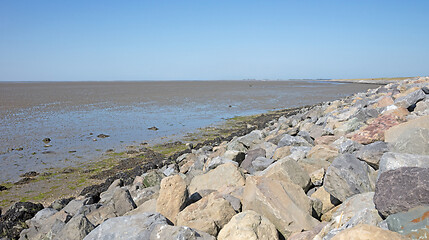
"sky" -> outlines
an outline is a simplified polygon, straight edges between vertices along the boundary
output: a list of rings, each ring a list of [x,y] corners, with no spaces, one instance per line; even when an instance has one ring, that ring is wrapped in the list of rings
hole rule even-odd
[[[328,78],[355,78],[423,76],[429,75],[429,1],[361,0],[357,1],[303,0],[299,1],[207,0],[189,1],[185,0],[121,1],[87,1],[1,0],[0,5],[0,81],[89,81],[112,80],[220,80],[253,79]]]

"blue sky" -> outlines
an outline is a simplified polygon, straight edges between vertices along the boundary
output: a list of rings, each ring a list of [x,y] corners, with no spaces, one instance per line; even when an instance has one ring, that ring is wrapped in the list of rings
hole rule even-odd
[[[208,80],[231,79],[346,78],[408,76],[429,75],[429,1],[328,1],[256,1],[222,0],[170,1],[166,0],[140,1],[14,1],[2,0],[0,4],[0,81],[74,81],[97,80]]]

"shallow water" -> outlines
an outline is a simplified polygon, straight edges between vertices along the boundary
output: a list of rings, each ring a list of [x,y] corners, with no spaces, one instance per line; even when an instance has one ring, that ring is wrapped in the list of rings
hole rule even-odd
[[[179,136],[199,128],[239,115],[247,115],[265,112],[269,110],[288,108],[331,100],[376,87],[376,85],[360,84],[343,84],[315,81],[164,81],[160,82],[36,82],[18,83],[6,82],[0,83],[0,182],[17,180],[19,175],[28,171],[41,171],[46,168],[72,166],[78,163],[95,159],[108,149],[122,150],[124,146],[144,142],[155,142],[166,136],[174,135]],[[47,136],[51,139],[50,147],[46,147],[42,140]],[[102,139],[96,136],[101,133],[110,135],[110,137]],[[153,126],[159,127],[158,131],[147,130]],[[21,151],[13,150],[21,147]]]

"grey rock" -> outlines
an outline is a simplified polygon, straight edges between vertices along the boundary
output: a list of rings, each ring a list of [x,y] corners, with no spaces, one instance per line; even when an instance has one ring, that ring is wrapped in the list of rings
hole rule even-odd
[[[164,176],[160,174],[157,170],[152,170],[144,175],[143,179],[143,183],[144,187],[152,187],[160,184],[161,181]]]
[[[343,154],[348,153],[352,153],[361,149],[363,145],[359,143],[349,139],[347,139],[347,140],[341,143],[339,147],[339,152]]]
[[[80,211],[83,207],[83,206],[87,204],[90,200],[89,198],[81,198],[79,199],[75,199],[69,202],[62,210],[69,214],[73,216],[74,215]]]
[[[57,213],[58,211],[52,208],[45,208],[36,213],[36,214],[30,221],[34,223],[32,224],[40,224],[48,218]]]
[[[324,186],[327,192],[336,198],[343,202],[349,197],[361,193],[374,191],[375,171],[367,164],[359,160],[353,155],[349,154],[344,154],[346,155],[341,155],[334,160],[331,165],[328,169],[325,175],[324,182]]]
[[[207,233],[200,231],[187,227],[181,226],[159,225],[157,225],[152,232],[150,236],[150,240],[156,240],[160,239],[165,240],[215,240],[215,237],[212,236]]]
[[[82,239],[95,228],[93,224],[90,222],[88,220],[85,216],[81,214],[77,214],[68,222],[67,223],[57,235],[58,236],[54,239],[63,240],[73,240],[77,239],[81,240]]]
[[[295,160],[289,159],[283,159],[276,162],[263,171],[258,174],[258,175],[262,176],[279,181],[291,182],[301,187],[305,192],[309,189],[311,182],[310,176],[305,171]]]
[[[114,205],[115,212],[117,216],[121,216],[125,214],[125,213],[134,209],[137,207],[132,198],[128,190],[121,188],[117,188],[112,198],[112,201]]]
[[[376,184],[374,200],[375,205],[378,211],[385,216],[409,210],[410,209],[422,205],[429,205],[429,168],[403,167],[385,172],[380,175]]]
[[[359,159],[364,161],[377,170],[379,167],[380,160],[384,153],[388,151],[388,147],[387,143],[380,141],[379,141],[366,145],[364,145],[356,154],[356,155]]]
[[[380,162],[378,176],[383,173],[390,170],[394,170],[403,167],[414,167],[429,168],[429,156],[425,155],[421,155],[402,153],[387,152],[382,155]]]
[[[242,143],[246,148],[250,148],[253,146],[262,142],[262,132],[259,130],[254,130],[248,134],[238,138],[238,142]]]
[[[295,137],[288,134],[285,134],[281,139],[278,144],[278,147],[289,146],[304,146],[311,147],[312,145],[306,141],[303,137],[297,136],[295,136]]]
[[[298,136],[302,137],[303,138],[309,143],[312,145],[314,145],[314,141],[309,132],[305,131],[300,131],[299,133],[298,131]]]
[[[124,186],[123,185],[123,180],[121,179],[116,179],[116,180],[112,182],[112,183],[106,191],[101,193],[100,196],[100,203],[106,203],[110,201],[111,201],[112,198],[115,190],[116,188]]]
[[[427,236],[429,236],[429,217],[428,219],[429,211],[429,206],[428,205],[424,206],[421,206],[411,209],[408,211],[390,215],[386,218],[386,222],[389,230],[397,232],[408,237],[412,239],[427,239]]]
[[[399,107],[408,108],[426,97],[426,94],[420,89],[419,89],[405,96],[399,98],[395,100],[394,104]]]
[[[412,128],[407,131],[403,132],[395,142],[392,142],[392,150],[396,152],[408,153],[419,154],[429,155],[429,129],[419,128]]]
[[[242,205],[240,199],[239,199],[235,197],[230,194],[226,194],[222,195],[223,198],[229,202],[236,212],[240,212],[241,210]]]
[[[151,234],[158,225],[167,225],[167,221],[165,217],[158,213],[143,213],[129,216],[125,216],[113,218],[107,220],[101,224],[88,234],[84,239],[87,240],[131,240],[150,239]]]
[[[157,197],[159,193],[160,188],[159,186],[155,186],[153,187],[146,188],[135,190],[137,191],[130,192],[133,199],[133,200],[137,206],[139,206],[143,203],[149,200]]]
[[[177,174],[178,173],[178,169],[177,165],[173,164],[171,164],[167,166],[166,167],[162,172],[166,177]]]
[[[252,163],[252,167],[254,171],[261,171],[265,169],[275,161],[273,159],[269,159],[264,157],[257,157]]]
[[[234,137],[227,145],[227,150],[229,150],[241,152],[247,152],[247,148],[244,144],[240,142],[238,137]]]
[[[292,159],[296,161],[304,159],[309,151],[313,148],[312,147],[302,146],[300,147],[293,147],[290,149],[291,153],[288,157],[290,159]]]
[[[252,162],[258,157],[264,157],[266,156],[266,152],[265,150],[261,148],[259,148],[252,150],[248,151],[246,156],[245,158],[240,165],[240,167],[249,171],[252,166]]]
[[[210,170],[214,169],[218,166],[229,162],[233,162],[232,160],[224,158],[219,156],[214,158],[209,161],[208,162],[205,169],[206,172]]]

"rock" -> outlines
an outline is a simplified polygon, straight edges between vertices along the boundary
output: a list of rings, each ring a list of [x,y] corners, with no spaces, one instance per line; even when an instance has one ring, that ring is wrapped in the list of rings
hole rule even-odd
[[[153,126],[151,127],[149,127],[148,130],[156,131],[159,130],[157,127]]]
[[[165,225],[157,225],[152,232],[149,240],[159,240],[157,239],[167,240],[215,240],[216,238],[204,232],[198,231],[194,229],[188,227],[184,227]]]
[[[50,138],[44,138],[42,141],[46,144],[47,144],[52,141],[51,140]]]
[[[163,177],[158,171],[154,170],[149,172],[144,176],[143,181],[143,183],[144,187],[152,187],[160,184],[161,181]]]
[[[187,199],[188,195],[187,187],[185,181],[178,175],[165,178],[161,181],[161,187],[159,197],[157,203],[156,210],[164,216],[173,223],[175,223],[177,214],[185,207],[185,203]]]
[[[265,150],[261,148],[256,148],[258,149],[249,150],[246,155],[245,159],[241,162],[240,167],[247,170],[248,171],[250,171],[252,166],[252,162],[258,157],[264,157],[266,156],[266,152]]]
[[[395,101],[395,105],[399,107],[409,108],[410,107],[414,105],[419,101],[424,99],[426,96],[426,94],[420,89],[419,89],[405,96],[397,98]]]
[[[355,194],[374,191],[374,183],[375,171],[370,167],[366,163],[359,160],[353,155],[349,154],[344,154],[336,158],[328,169],[325,175],[324,182],[324,186],[327,192],[336,198],[343,202],[349,197]]]
[[[417,103],[415,108],[413,112],[414,113],[418,115],[418,116],[422,116],[429,115],[429,99],[424,100],[426,101],[421,101]]]
[[[207,161],[204,169],[202,170],[207,171],[214,169],[219,166],[226,163],[231,162],[232,162],[232,160],[222,157],[216,157],[211,159]]]
[[[262,142],[262,132],[259,130],[254,130],[248,134],[238,138],[238,141],[244,145],[245,147],[250,148]]]
[[[313,172],[318,170],[321,168],[322,168],[326,171],[330,165],[331,163],[327,161],[315,159],[301,159],[303,160],[299,160],[298,163],[309,175]]]
[[[338,151],[336,148],[326,145],[315,145],[307,154],[307,158],[314,159],[318,159],[326,161],[332,162],[334,158],[338,156]]]
[[[248,149],[247,148],[244,144],[239,141],[238,137],[234,137],[227,145],[227,150],[230,150],[240,152],[247,152]]]
[[[288,240],[313,240],[313,238],[329,223],[323,222],[319,224],[311,230],[302,232],[300,233],[293,234]]]
[[[291,146],[284,146],[282,147],[276,148],[275,152],[274,153],[273,158],[274,160],[278,160],[283,158],[291,154],[290,147]]]
[[[218,232],[224,225],[228,223],[231,218],[235,215],[235,211],[227,200],[215,192],[214,192],[187,207],[177,215],[177,225],[190,227],[207,233],[214,236],[217,236]]]
[[[345,230],[340,232],[340,233],[333,237],[332,240],[398,240],[407,239],[399,234],[391,231],[385,230],[382,229],[378,227],[365,224],[361,224],[359,225]]]
[[[234,161],[238,163],[239,165],[245,158],[245,154],[244,152],[228,150],[223,154],[222,158],[223,158],[230,161]]]
[[[100,134],[96,136],[99,138],[106,138],[111,137],[109,135],[105,134]]]
[[[279,142],[278,145],[278,147],[289,146],[304,146],[311,147],[312,145],[306,141],[303,137],[297,136],[294,137],[288,134],[285,134]]]
[[[322,136],[315,139],[314,142],[317,145],[329,145],[334,142],[334,141],[338,139],[337,138],[336,136],[332,136],[326,135],[327,136]]]
[[[325,170],[322,168],[321,168],[317,170],[312,172],[309,174],[311,181],[311,183],[315,186],[319,186],[323,184],[323,179],[325,174]]]
[[[176,164],[171,164],[167,166],[164,167],[162,172],[166,177],[171,176],[177,174],[178,174],[178,169]]]
[[[62,198],[64,199],[59,199],[54,201],[51,205],[50,207],[58,211],[64,208],[68,203],[74,199],[75,198]]]
[[[155,199],[150,199],[138,206],[137,208],[130,211],[123,215],[126,216],[127,216],[139,214],[149,212],[156,212],[156,206],[157,200]]]
[[[291,182],[298,185],[305,191],[309,189],[311,182],[309,175],[305,171],[297,162],[293,160],[284,159],[278,161],[262,172],[259,175],[275,180]]]
[[[114,205],[115,212],[117,216],[121,216],[125,214],[125,213],[134,209],[137,207],[132,198],[128,190],[126,189],[121,188],[117,188],[112,198],[112,201]]]
[[[389,230],[396,232],[407,237],[411,239],[426,239],[429,234],[429,206],[418,206],[420,207],[413,208],[408,211],[395,214],[388,216],[386,220]]]
[[[385,141],[388,142],[394,142],[398,140],[403,133],[408,131],[413,128],[418,128],[429,129],[429,116],[423,116],[404,123],[402,123],[393,127],[386,131],[385,136]]]
[[[151,199],[156,198],[154,199],[158,198],[159,194],[160,186],[157,185],[157,186],[146,188],[140,189],[130,192],[136,205],[139,206],[143,203]]]
[[[117,217],[108,219],[97,227],[86,236],[83,240],[105,240],[109,239],[126,240],[132,240],[149,239],[152,232],[156,227],[158,225],[167,225],[167,221],[165,217],[158,213],[145,213],[136,215]]]
[[[386,114],[378,117],[373,120],[368,126],[364,127],[356,132],[356,133],[351,135],[351,139],[359,143],[364,144],[368,144],[377,141],[384,140],[384,135],[385,131],[392,127],[401,123],[401,118],[392,114]]]
[[[273,163],[274,161],[273,159],[269,159],[264,157],[257,157],[252,163],[252,169],[255,171],[261,171],[265,169]]]
[[[310,134],[306,131],[299,131],[297,135],[303,138],[309,143],[312,145],[314,145],[314,141]]]
[[[189,185],[188,189],[190,195],[201,190],[207,189],[216,190],[220,189],[222,187],[230,185],[233,186],[243,186],[245,182],[244,176],[243,175],[235,164],[231,163],[228,163],[221,165],[214,169],[204,174],[200,175],[194,177]]]
[[[39,225],[43,224],[44,221],[48,218],[57,213],[58,211],[52,208],[45,208],[36,213],[36,214],[30,221],[32,225]]]
[[[290,182],[280,181],[273,181],[272,179],[263,177],[254,177],[250,176],[246,180],[242,201],[244,210],[252,210],[268,218],[285,237],[289,237],[291,233],[300,232],[303,230],[309,230],[318,224],[318,221],[311,216],[311,202],[305,194],[301,187]]]
[[[292,159],[296,161],[298,161],[304,159],[309,151],[311,150],[311,147],[307,147],[303,146],[301,147],[292,147],[291,150],[291,154],[286,158]]]
[[[25,228],[27,228],[25,221],[34,217],[36,213],[43,209],[43,204],[37,204],[29,202],[17,202],[3,215],[0,218],[0,237],[3,238],[18,239],[21,231]]]
[[[100,194],[100,203],[105,203],[110,202],[116,189],[121,187],[123,186],[123,182],[122,179],[117,179],[113,181],[108,188],[108,189]],[[80,203],[82,201],[77,199],[75,200],[72,206],[79,203],[79,205],[83,205]],[[77,201],[78,201],[80,202],[76,202]]]
[[[352,140],[348,139],[347,140],[340,144],[339,148],[339,152],[343,154],[347,153],[351,153],[350,154],[361,149],[363,145]]]
[[[250,240],[267,239],[278,239],[278,234],[276,229],[274,225],[266,218],[255,212],[251,210],[247,210],[236,215],[225,225],[219,233],[218,238],[220,240],[225,240],[246,239]]]
[[[379,101],[378,99],[378,102],[373,105],[373,107],[378,108],[383,108],[391,105],[395,103],[394,102],[391,96],[386,96],[382,97]]]
[[[80,240],[82,239],[95,228],[93,224],[83,215],[81,214],[76,214],[71,220],[67,222],[60,232],[58,234],[56,239],[61,240]]]
[[[388,151],[388,146],[385,142],[379,141],[366,145],[364,145],[356,154],[356,155],[360,160],[364,161],[371,166],[376,169],[378,169],[380,160],[383,154]]]
[[[349,198],[339,206],[337,210],[332,214],[332,217],[335,221],[337,226],[343,227],[343,229],[355,226],[355,225],[363,223],[366,224],[376,225],[382,220],[378,213],[372,200],[375,192],[368,192],[366,193],[358,194],[353,196]]]
[[[311,196],[313,198],[319,199],[322,203],[322,208],[321,213],[324,214],[335,207],[336,204],[337,206],[340,202],[331,196],[323,187],[321,187],[317,189]]]
[[[378,175],[382,174],[382,173],[390,170],[394,170],[403,167],[414,167],[429,168],[429,156],[425,155],[419,155],[403,153],[386,152],[382,155],[379,166],[379,170]]]
[[[426,204],[429,204],[429,168],[404,167],[381,173],[376,184],[374,200],[375,205],[378,211],[385,216],[405,211],[418,206]]]
[[[405,153],[420,154],[429,155],[429,129],[413,128],[408,131],[401,134],[399,139],[395,142],[392,142],[392,151]]]

